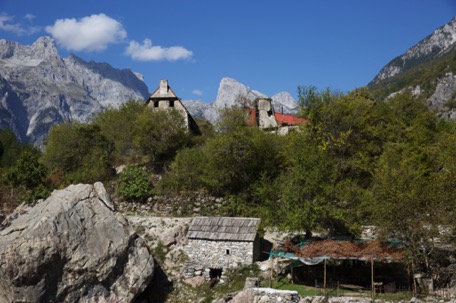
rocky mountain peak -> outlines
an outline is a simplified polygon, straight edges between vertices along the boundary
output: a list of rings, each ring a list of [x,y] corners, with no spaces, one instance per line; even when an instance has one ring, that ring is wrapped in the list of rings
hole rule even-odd
[[[5,40],[4,39],[0,40],[0,59],[3,59],[6,64],[12,66],[37,66],[44,61],[61,63],[61,59],[54,41],[49,37],[39,37],[31,46],[27,45],[22,45],[18,43]]]
[[[31,49],[33,55],[36,59],[49,60],[56,60],[54,59],[60,60],[60,57],[55,43],[53,39],[47,36],[44,36],[39,38],[32,44]]]
[[[216,100],[213,107],[218,108],[230,107],[248,100],[251,101],[257,98],[263,97],[267,97],[266,95],[260,92],[253,90],[249,87],[240,83],[236,80],[231,78],[226,77],[221,80],[219,87],[218,94]]]
[[[271,97],[272,101],[272,103],[276,112],[282,112],[286,114],[296,114],[298,110],[298,104],[291,94],[288,92],[279,92]]]
[[[390,78],[404,71],[442,55],[454,45],[456,41],[456,16],[449,23],[437,29],[431,34],[412,47],[403,54],[395,58],[384,67],[381,70],[371,83],[376,84],[383,80]]]
[[[183,100],[184,104],[191,114],[196,117],[204,119],[212,123],[216,123],[219,118],[219,109],[228,108],[238,105],[243,105],[252,106],[253,102],[256,98],[268,98],[268,96],[245,85],[232,78],[225,77],[222,78],[220,83],[217,97],[215,102],[206,105],[202,100]],[[298,104],[289,92],[280,92],[271,97],[275,111],[280,112],[283,110],[284,113],[291,114],[296,114],[298,111]]]
[[[453,60],[456,54],[456,16],[450,22],[435,30],[432,34],[425,38],[405,52],[404,54],[390,61],[368,85],[370,89],[376,92],[382,98],[387,98],[401,92],[408,91],[416,95],[420,95],[424,97],[429,107],[440,117],[444,119],[456,120],[456,109],[452,104],[456,91],[456,65]]]

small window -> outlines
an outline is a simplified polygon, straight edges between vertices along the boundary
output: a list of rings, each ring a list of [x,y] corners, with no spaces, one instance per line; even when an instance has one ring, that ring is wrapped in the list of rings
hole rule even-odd
[[[230,250],[228,249],[226,249],[226,255],[230,255]]]
[[[159,104],[158,100],[157,102],[156,100],[154,103],[154,108],[158,108]]]
[[[174,101],[170,101],[170,107],[174,107]]]

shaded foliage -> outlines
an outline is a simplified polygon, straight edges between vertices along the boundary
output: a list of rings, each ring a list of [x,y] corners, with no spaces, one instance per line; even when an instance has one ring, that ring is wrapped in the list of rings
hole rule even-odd
[[[56,180],[58,186],[64,185],[69,183],[88,182],[94,182],[110,178],[114,173],[111,162],[111,156],[113,149],[113,143],[106,138],[101,132],[100,127],[96,125],[78,124],[61,124],[51,129],[46,147],[46,151],[42,158],[43,162],[52,174],[59,174],[63,173],[63,180]]]
[[[135,122],[140,114],[144,111],[144,102],[140,101],[130,101],[122,105],[117,109],[111,108],[102,112],[95,118],[93,123],[99,126],[102,135],[114,144],[112,155],[112,160],[114,164],[120,164],[132,162],[135,162],[138,155],[138,149],[133,140],[135,132],[136,124]]]
[[[143,155],[148,156],[151,163],[155,165],[159,164],[164,165],[173,159],[178,150],[190,146],[192,135],[186,128],[183,118],[177,110],[163,111],[156,111],[151,108],[145,108],[138,117],[135,124],[134,141],[135,144]]]

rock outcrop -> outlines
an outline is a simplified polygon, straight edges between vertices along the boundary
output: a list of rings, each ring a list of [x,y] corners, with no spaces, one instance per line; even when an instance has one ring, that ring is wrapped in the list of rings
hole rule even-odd
[[[95,185],[72,185],[65,189],[54,191],[50,197],[31,208],[13,213],[12,217],[5,220],[0,228],[0,302],[132,302],[148,285],[154,273],[154,262],[144,241],[136,233],[125,218],[112,210],[113,206],[102,184],[97,182]]]

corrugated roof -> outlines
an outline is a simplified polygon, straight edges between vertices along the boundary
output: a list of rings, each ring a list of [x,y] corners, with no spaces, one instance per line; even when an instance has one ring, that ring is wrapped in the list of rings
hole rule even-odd
[[[257,233],[260,222],[259,218],[222,217],[221,217],[194,217],[188,231],[188,239],[202,239],[218,241],[254,241]]]

